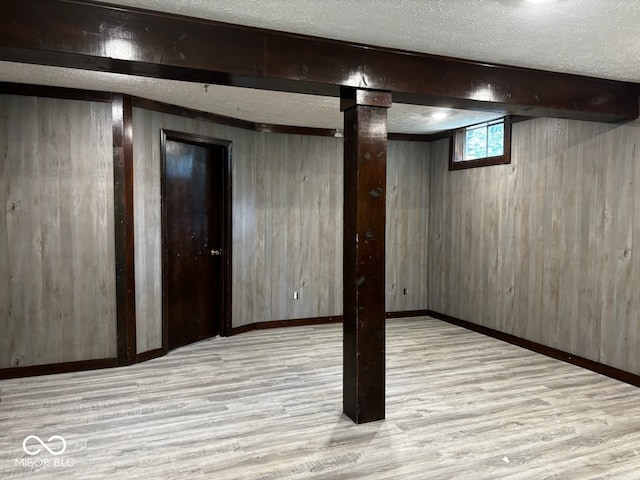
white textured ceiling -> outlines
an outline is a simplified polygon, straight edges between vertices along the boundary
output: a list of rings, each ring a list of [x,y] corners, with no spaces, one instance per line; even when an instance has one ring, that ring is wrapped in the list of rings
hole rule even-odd
[[[532,3],[524,0],[267,0],[111,0],[107,3],[142,8],[232,23],[467,59],[622,80],[640,82],[640,0],[558,0],[554,2]],[[254,122],[327,128],[343,128],[337,99],[212,85],[195,84],[122,75],[0,62],[0,81],[7,81],[121,92]],[[431,114],[441,110],[428,107],[395,104],[389,112],[389,131],[401,133],[429,133],[479,122],[496,117],[496,113],[450,110],[444,120],[435,120]]]
[[[238,0],[109,0],[107,3],[137,7],[231,23],[368,44],[481,61],[640,82],[640,0],[560,0],[535,3],[523,0]]]
[[[100,72],[77,70],[65,68],[4,62],[0,62],[0,81],[26,83],[73,88],[80,88],[123,93],[257,123],[336,129],[343,129],[343,117],[339,108],[339,99],[335,98],[214,85],[208,85]],[[388,130],[393,133],[408,133],[419,134],[432,133],[497,118],[500,113],[457,110],[394,103],[388,114]],[[437,121],[431,115],[444,110],[448,115],[443,119]]]

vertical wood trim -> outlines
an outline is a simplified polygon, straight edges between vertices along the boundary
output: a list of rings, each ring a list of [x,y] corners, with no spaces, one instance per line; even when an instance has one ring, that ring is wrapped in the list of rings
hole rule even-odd
[[[224,199],[223,245],[223,249],[225,253],[223,266],[224,284],[223,300],[224,304],[224,316],[220,330],[220,336],[232,336],[232,286],[233,280],[232,276],[233,272],[232,268],[233,250],[233,189],[232,168],[233,144],[230,142],[224,146],[225,155],[224,174],[224,191],[223,195]]]
[[[117,356],[119,365],[126,365],[134,363],[136,359],[135,277],[134,262],[134,216],[133,193],[133,114],[132,99],[129,95],[113,94],[112,101],[113,135],[114,200],[115,246],[117,333]]]
[[[167,134],[165,129],[160,129],[160,159],[161,163],[160,176],[161,174],[160,189],[161,221],[161,247],[160,247],[162,259],[161,268],[161,280],[162,310],[161,315],[162,337],[162,349],[166,354],[169,349],[169,333],[167,311],[168,313],[168,298],[165,289],[168,284],[168,271],[167,273],[168,256],[166,251],[167,239],[166,224],[167,226],[167,217],[165,201],[166,197],[166,187],[165,183],[166,177],[166,148]]]
[[[386,203],[387,112],[391,99],[391,93],[358,91],[345,91],[342,100],[345,128],[344,153],[344,258],[343,339],[343,403],[344,413],[356,423],[362,423],[384,419],[385,415],[385,239]]]

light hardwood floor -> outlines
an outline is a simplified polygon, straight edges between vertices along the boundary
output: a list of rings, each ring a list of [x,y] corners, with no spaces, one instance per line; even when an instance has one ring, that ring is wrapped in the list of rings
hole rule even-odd
[[[183,479],[451,479],[546,479],[640,479],[640,402],[637,388],[433,319],[423,318],[390,320],[387,329],[387,420],[358,426],[341,415],[341,325],[335,325],[256,331],[229,338],[216,338],[175,351],[162,358],[126,368],[0,381],[0,478],[5,479]],[[66,451],[56,458],[45,451],[31,458],[23,450],[23,440],[30,434],[46,439],[58,434],[67,441]],[[33,468],[19,464],[27,459],[40,459]],[[54,450],[62,446],[58,440],[49,444]],[[30,440],[31,450],[39,445]]]

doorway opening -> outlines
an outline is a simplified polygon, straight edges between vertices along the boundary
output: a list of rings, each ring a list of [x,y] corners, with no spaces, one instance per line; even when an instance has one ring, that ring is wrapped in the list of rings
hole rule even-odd
[[[167,351],[218,335],[227,336],[231,334],[231,227],[231,173],[232,143],[229,141],[161,129],[162,293],[162,312],[163,348]]]

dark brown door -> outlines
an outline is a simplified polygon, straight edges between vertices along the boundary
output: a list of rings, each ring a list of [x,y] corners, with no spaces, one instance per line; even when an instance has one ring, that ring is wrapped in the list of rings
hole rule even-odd
[[[164,141],[163,226],[164,232],[163,261],[165,324],[168,330],[166,338],[169,350],[220,334],[224,311],[223,302],[224,212],[225,170],[226,150],[224,146],[202,144],[175,139],[166,134]]]

